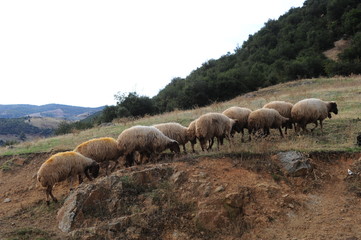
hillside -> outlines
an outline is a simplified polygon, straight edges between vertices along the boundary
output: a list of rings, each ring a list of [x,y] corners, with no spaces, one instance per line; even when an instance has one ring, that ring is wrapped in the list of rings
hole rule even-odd
[[[29,117],[27,116],[34,117],[44,117],[59,118],[72,121],[77,120],[81,120],[97,112],[101,111],[105,107],[92,108],[73,106],[57,104],[50,104],[38,106],[37,105],[17,104],[10,105],[0,105],[0,118],[14,118]]]
[[[240,46],[235,47],[234,52],[228,52],[218,59],[211,59],[204,63],[184,78],[175,78],[152,99],[159,112],[170,111],[177,109],[189,109],[193,107],[199,107],[208,105],[216,101],[225,101],[245,93],[264,87],[297,79],[325,76],[331,77],[336,75],[347,76],[351,74],[361,74],[360,58],[361,54],[361,3],[357,0],[306,0],[302,7],[291,9],[277,19],[270,19],[259,31],[252,35]],[[336,51],[332,51],[334,46],[347,41],[348,44],[343,46]],[[323,52],[335,54],[325,56]]]
[[[174,240],[207,239],[233,240],[242,239],[361,239],[359,223],[361,214],[360,184],[347,175],[348,169],[358,172],[354,165],[361,156],[361,147],[356,145],[356,138],[361,128],[361,94],[361,76],[343,78],[306,79],[277,85],[239,96],[231,101],[216,103],[206,107],[185,111],[178,111],[136,120],[132,119],[80,132],[17,145],[12,149],[0,148],[0,191],[2,195],[0,207],[0,239],[170,239]],[[87,181],[70,194],[70,198],[66,200],[68,193],[68,182],[55,185],[54,194],[60,199],[60,203],[46,206],[44,191],[36,185],[35,174],[42,163],[55,152],[73,148],[78,144],[93,137],[108,136],[115,137],[126,128],[136,124],[149,125],[162,122],[175,121],[185,125],[203,113],[213,111],[220,112],[232,105],[237,105],[257,109],[267,102],[278,99],[294,102],[307,97],[317,97],[327,100],[334,100],[338,103],[339,114],[324,122],[324,133],[317,129],[312,133],[298,136],[292,132],[282,140],[274,129],[270,137],[241,143],[239,134],[235,136],[233,147],[226,142],[220,151],[201,152],[197,143],[195,152],[172,157],[167,151],[157,162],[126,168],[121,167],[107,178],[102,171],[100,177],[93,182]],[[292,176],[283,169],[277,159],[277,152],[295,150],[305,154],[313,169],[299,176]],[[58,229],[59,220],[63,230],[71,231],[70,235]],[[65,216],[73,216],[74,222]]]

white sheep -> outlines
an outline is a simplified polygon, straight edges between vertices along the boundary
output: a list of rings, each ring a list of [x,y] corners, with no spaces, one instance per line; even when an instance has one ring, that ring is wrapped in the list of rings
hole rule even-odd
[[[284,130],[285,134],[287,134],[287,129],[292,129],[293,123],[291,117],[291,112],[293,105],[292,103],[283,101],[271,101],[263,106],[263,108],[268,108],[277,110],[281,115],[282,116],[288,118],[289,120],[281,126],[285,129]]]
[[[181,125],[181,124],[174,122],[171,122],[167,123],[162,123],[154,125],[152,126],[160,130],[163,134],[171,139],[176,140],[179,144],[183,146],[183,150],[186,154],[186,148],[185,146],[188,141],[193,141],[194,144],[195,137],[194,137],[188,132],[188,128]],[[194,151],[194,146],[193,149]]]
[[[310,123],[314,123],[315,127],[310,131],[313,131],[318,125],[317,121],[321,122],[320,123],[321,131],[323,131],[323,120],[327,118],[331,118],[331,112],[338,115],[338,110],[336,102],[332,101],[323,101],[319,99],[313,98],[305,99],[298,102],[294,105],[291,111],[291,115],[292,119],[296,124],[296,132],[299,132],[301,126],[304,132],[307,132],[306,126]]]
[[[201,145],[202,151],[204,151],[207,141],[210,142],[207,150],[211,149],[214,141],[213,140],[215,136],[217,139],[217,148],[219,151],[219,145],[223,143],[223,138],[226,138],[231,144],[230,133],[236,130],[239,131],[238,121],[230,118],[220,113],[206,113],[201,116],[197,119],[195,124],[196,130],[196,135],[199,140]]]
[[[245,128],[248,129],[248,117],[252,110],[248,108],[233,106],[234,107],[230,107],[221,113],[232,119],[237,119],[239,125],[240,131],[238,131],[242,133],[242,137],[241,139],[243,143],[244,141],[244,130]],[[233,134],[231,131],[231,136],[233,136]]]
[[[249,132],[254,134],[257,130],[263,129],[263,132],[265,136],[269,135],[270,133],[270,128],[280,129],[279,130],[281,137],[284,137],[281,128],[284,123],[289,120],[289,119],[282,116],[280,114],[277,110],[274,109],[262,108],[251,112],[248,119],[248,124]]]
[[[46,188],[46,201],[49,206],[49,194],[55,203],[57,200],[54,196],[52,192],[53,187],[55,183],[63,181],[70,178],[70,189],[72,189],[74,178],[78,176],[79,180],[79,184],[81,184],[83,180],[82,175],[84,173],[86,177],[90,180],[97,177],[99,173],[99,164],[95,161],[76,152],[71,151],[67,152],[63,152],[59,153],[53,155],[44,162],[41,166],[37,173],[37,180],[42,186]]]
[[[104,163],[104,165],[106,169],[106,174],[108,174],[108,169],[109,161],[114,161],[115,163],[111,170],[112,171],[115,169],[118,163],[118,160],[121,154],[117,147],[117,142],[114,138],[108,137],[101,137],[103,138],[98,138],[92,139],[82,143],[75,148],[74,151],[94,160],[99,163]]]
[[[122,155],[125,155],[126,160],[125,167],[132,166],[134,162],[134,153],[138,152],[142,155],[146,155],[149,159],[152,154],[159,154],[166,149],[170,149],[172,152],[179,153],[180,149],[177,141],[170,138],[164,135],[161,131],[154,127],[150,126],[134,126],[125,130],[118,136],[117,143],[118,149]]]

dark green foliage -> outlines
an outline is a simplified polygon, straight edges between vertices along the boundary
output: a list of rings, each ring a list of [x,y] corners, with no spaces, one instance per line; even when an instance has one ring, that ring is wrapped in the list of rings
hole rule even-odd
[[[117,118],[138,117],[142,117],[146,115],[152,115],[157,113],[157,109],[153,100],[146,96],[140,96],[135,92],[131,92],[127,94],[125,93],[119,93],[114,97],[117,101],[117,106],[107,106],[103,109],[102,113],[95,122],[100,123],[110,122],[114,119]]]
[[[26,138],[25,134],[38,135],[36,134],[43,136],[49,136],[54,132],[50,129],[41,129],[30,124],[26,121],[26,118],[16,118],[8,119],[0,118],[0,135],[4,135],[11,134],[19,135],[19,138],[23,138],[20,140],[24,140],[24,138]]]
[[[71,133],[76,130],[82,130],[89,129],[93,127],[93,123],[90,121],[82,121],[70,122],[64,121],[60,123],[58,127],[55,131],[55,134],[58,135],[66,134]]]
[[[175,78],[152,99],[137,95],[135,92],[116,96],[118,102],[116,107],[112,111],[112,115],[105,111],[102,113],[111,116],[107,120],[117,117],[140,116],[147,114],[160,113],[177,109],[187,109],[204,106],[214,102],[228,100],[247,92],[253,91],[259,88],[297,79],[325,76],[346,75],[353,73],[361,73],[360,57],[361,53],[361,4],[359,0],[305,0],[303,7],[292,8],[277,20],[268,20],[258,32],[249,36],[248,40],[243,43],[241,47],[237,47],[233,53],[228,53],[217,60],[212,59],[204,63],[185,78]],[[353,41],[350,48],[345,50],[339,57],[339,61],[335,62],[326,58],[323,52],[334,47],[334,42],[342,38],[347,38]]]

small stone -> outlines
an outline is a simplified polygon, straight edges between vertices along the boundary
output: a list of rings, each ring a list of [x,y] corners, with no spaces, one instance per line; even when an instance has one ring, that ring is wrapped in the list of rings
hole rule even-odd
[[[220,186],[216,188],[215,191],[216,192],[221,192],[225,190],[226,189],[222,186]]]
[[[11,202],[11,199],[9,198],[5,198],[7,199],[3,199],[5,200],[2,202],[7,203]]]

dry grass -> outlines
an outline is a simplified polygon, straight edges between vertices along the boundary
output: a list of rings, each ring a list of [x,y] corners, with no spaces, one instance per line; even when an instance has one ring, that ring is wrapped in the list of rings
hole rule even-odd
[[[16,145],[14,149],[0,148],[0,155],[8,155],[24,153],[41,152],[46,152],[52,150],[67,150],[72,149],[79,144],[90,139],[100,137],[111,137],[115,138],[125,129],[135,125],[150,125],[165,122],[177,122],[185,126],[201,115],[208,112],[221,112],[231,106],[236,106],[247,107],[253,110],[260,108],[267,102],[275,100],[282,100],[294,103],[302,99],[313,97],[325,100],[332,100],[337,102],[339,110],[339,114],[330,119],[324,120],[324,130],[323,134],[318,127],[314,132],[304,135],[298,136],[291,130],[288,135],[283,139],[281,139],[277,130],[271,130],[271,135],[265,139],[252,140],[251,142],[241,143],[239,134],[235,136],[234,144],[231,148],[226,140],[221,149],[221,153],[234,152],[250,152],[261,153],[288,150],[315,151],[344,150],[342,151],[361,151],[360,147],[355,146],[357,133],[361,131],[361,76],[357,76],[313,79],[308,79],[289,82],[273,86],[239,96],[227,102],[218,102],[206,107],[183,111],[178,110],[154,116],[149,116],[139,119],[132,119],[128,121],[114,121],[114,126],[96,127],[92,129],[70,134],[45,139],[41,139]],[[214,153],[201,153],[198,143],[195,148],[201,155]],[[190,150],[190,145],[186,147]]]

